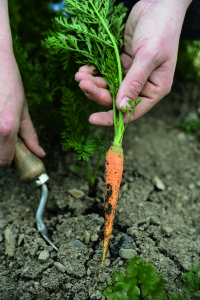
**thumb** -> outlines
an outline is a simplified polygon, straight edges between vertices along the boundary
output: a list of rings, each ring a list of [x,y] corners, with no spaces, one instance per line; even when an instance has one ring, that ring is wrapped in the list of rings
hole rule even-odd
[[[155,68],[155,67],[151,60],[146,58],[148,57],[147,56],[143,57],[138,55],[136,55],[132,64],[129,70],[121,84],[119,88],[116,100],[116,104],[118,109],[122,107],[126,108],[127,105],[129,107],[127,100],[132,100],[132,102],[136,100],[141,97],[141,92],[147,81],[151,73]],[[142,102],[138,105],[134,111],[134,119],[136,119],[143,115],[143,114],[151,108],[151,104],[153,107],[153,103],[149,102],[146,97],[143,97]]]
[[[22,113],[21,120],[21,121],[19,129],[19,134],[28,148],[36,155],[40,157],[44,157],[46,154],[42,148],[40,147],[36,131],[35,130],[28,111],[28,107],[26,103],[25,105]]]

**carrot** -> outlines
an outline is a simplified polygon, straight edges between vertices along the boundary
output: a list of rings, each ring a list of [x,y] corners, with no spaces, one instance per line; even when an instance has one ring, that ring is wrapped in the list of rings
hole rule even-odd
[[[105,228],[104,233],[103,252],[99,275],[95,284],[92,290],[88,296],[84,300],[88,299],[91,296],[98,284],[102,274],[109,243],[111,234],[113,229],[113,225],[115,217],[115,213],[118,199],[119,191],[122,178],[123,168],[123,152],[122,147],[116,146],[111,146],[107,152],[106,157],[105,167],[106,171],[105,172],[106,176],[105,195]]]

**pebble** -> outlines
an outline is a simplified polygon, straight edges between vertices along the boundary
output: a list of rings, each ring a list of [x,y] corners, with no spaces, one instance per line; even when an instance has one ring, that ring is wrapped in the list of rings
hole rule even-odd
[[[157,189],[161,190],[165,190],[165,186],[161,180],[158,176],[155,176],[153,179],[153,183],[156,187]]]
[[[153,225],[160,225],[161,223],[159,219],[153,216],[151,216],[150,220],[150,224]]]
[[[180,142],[184,142],[186,139],[186,134],[182,132],[180,132],[179,134],[178,132],[177,138]]]
[[[105,261],[105,263],[104,263],[106,267],[110,266],[110,262],[111,263],[109,258],[106,258]]]
[[[15,245],[16,241],[14,236],[12,232],[9,228],[6,228],[4,233],[5,235],[5,245],[6,249],[5,254],[6,254],[11,257],[14,256],[15,250]]]
[[[48,260],[49,258],[49,252],[45,250],[43,250],[40,254],[38,258],[38,259],[40,262],[44,262]]]
[[[138,226],[148,223],[149,225],[150,221],[150,217],[149,217],[142,219],[137,222]]]
[[[200,181],[199,181],[196,183],[197,187],[200,187]]]
[[[85,231],[84,237],[85,241],[85,244],[88,244],[90,240],[90,232],[86,230]]]
[[[75,247],[79,248],[83,248],[88,247],[86,245],[79,240],[76,240],[72,242],[74,246]]]
[[[119,262],[119,266],[122,266],[123,265],[123,261],[121,259]]]
[[[57,270],[63,273],[67,270],[66,269],[64,265],[59,262],[54,262],[54,266],[58,269]]]
[[[99,236],[100,235],[95,234],[91,236],[91,240],[92,242],[96,242],[98,240]]]
[[[18,246],[20,246],[24,238],[24,234],[20,234],[18,240]]]
[[[163,234],[169,237],[170,236],[172,235],[173,231],[173,229],[171,227],[167,226],[163,226],[162,229]]]
[[[137,254],[137,252],[133,249],[122,249],[124,248],[120,249],[119,254],[121,258],[129,260],[127,259],[131,259],[134,258]]]
[[[66,238],[67,236],[69,239],[72,234],[72,229],[68,230],[65,234],[66,234]]]
[[[194,183],[190,183],[192,184],[188,184],[190,185],[188,186],[190,190],[194,189],[195,188],[195,184]]]
[[[119,240],[115,243],[114,243],[110,249],[113,256],[116,258],[120,255],[119,254],[120,249],[132,249],[136,248],[135,244],[133,240],[129,235],[125,234],[123,234]]]
[[[118,211],[120,213],[122,213],[124,209],[122,208],[124,207],[120,207]]]
[[[117,264],[120,260],[120,257],[118,257],[112,264],[113,266]]]
[[[85,194],[84,192],[75,188],[68,190],[69,193],[77,199],[83,198]]]

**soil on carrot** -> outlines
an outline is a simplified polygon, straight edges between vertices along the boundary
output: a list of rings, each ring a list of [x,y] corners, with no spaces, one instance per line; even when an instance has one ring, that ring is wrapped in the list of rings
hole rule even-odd
[[[199,262],[200,254],[200,132],[189,135],[177,128],[177,124],[189,116],[200,117],[200,87],[190,82],[181,82],[176,79],[170,94],[145,116],[136,122],[129,125],[124,137],[123,147],[125,160],[122,186],[110,246],[117,242],[123,234],[127,234],[134,242],[136,252],[141,255],[144,261],[153,263],[157,271],[166,278],[166,294],[179,293],[179,283],[182,272],[188,271],[191,266]],[[59,150],[41,139],[41,143],[48,154],[44,161],[50,180],[48,184],[49,192],[49,199],[44,218],[51,237],[56,246],[60,249],[58,253],[48,245],[36,229],[35,216],[40,197],[40,190],[32,190],[30,186],[20,181],[13,169],[0,170],[0,300],[55,300],[59,299],[80,300],[86,296],[93,286],[97,278],[101,261],[104,224],[104,162],[102,162],[97,182],[96,190],[91,192],[82,171],[79,177],[70,171],[70,166],[78,165],[74,154]],[[106,299],[100,292],[100,287],[105,286],[112,276],[113,270],[118,269],[123,270],[130,253],[129,251],[116,258],[109,251],[99,285],[90,299]],[[112,129],[110,133],[112,141]]]

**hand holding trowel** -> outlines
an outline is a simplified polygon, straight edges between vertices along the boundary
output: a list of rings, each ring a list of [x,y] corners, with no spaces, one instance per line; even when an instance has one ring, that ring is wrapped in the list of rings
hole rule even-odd
[[[43,220],[43,216],[48,197],[48,191],[47,187],[45,183],[49,178],[46,172],[43,162],[29,150],[24,144],[21,139],[18,138],[17,140],[14,157],[13,161],[15,169],[16,169],[21,179],[28,183],[32,183],[34,187],[41,187],[41,198],[39,206],[36,214],[36,218],[37,228],[47,242],[57,251],[60,251],[52,242],[49,237],[48,230]]]

